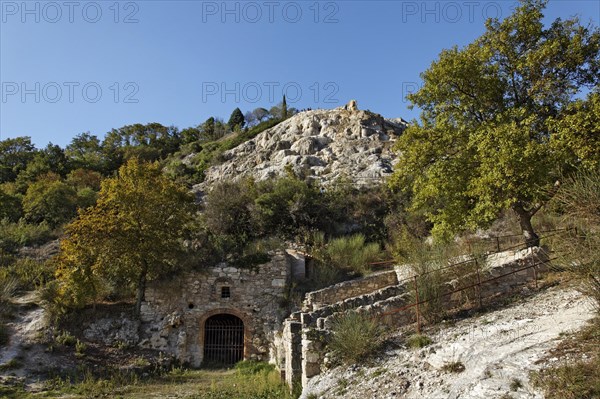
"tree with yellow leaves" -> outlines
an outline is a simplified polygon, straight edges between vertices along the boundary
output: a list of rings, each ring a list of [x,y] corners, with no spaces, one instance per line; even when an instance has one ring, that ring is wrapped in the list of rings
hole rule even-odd
[[[61,249],[58,259],[57,277],[61,287],[59,292],[63,301],[69,305],[80,306],[96,300],[115,290],[136,290],[135,312],[139,315],[147,282],[181,269],[183,262],[182,257],[186,251],[184,244],[186,229],[193,213],[193,199],[186,189],[171,181],[162,174],[158,163],[143,163],[133,158],[120,168],[117,176],[103,181],[96,205],[80,212],[79,217],[66,227],[66,237],[61,243]]]

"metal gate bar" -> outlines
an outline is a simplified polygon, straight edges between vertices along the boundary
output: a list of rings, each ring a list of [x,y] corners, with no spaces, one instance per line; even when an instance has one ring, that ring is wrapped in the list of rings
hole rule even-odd
[[[205,323],[204,348],[204,362],[209,364],[226,365],[231,365],[243,360],[244,344],[244,328],[242,320],[232,315],[224,314],[211,316]]]

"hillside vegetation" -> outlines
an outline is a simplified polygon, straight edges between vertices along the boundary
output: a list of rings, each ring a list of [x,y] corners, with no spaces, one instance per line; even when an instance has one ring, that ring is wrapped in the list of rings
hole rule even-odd
[[[295,310],[303,293],[372,272],[376,261],[424,260],[416,266],[428,268],[475,250],[468,242],[500,234],[522,234],[521,242],[529,246],[545,245],[559,257],[556,266],[567,271],[591,298],[600,301],[600,263],[598,256],[600,225],[600,30],[570,17],[543,24],[545,1],[523,0],[513,13],[502,21],[489,19],[481,36],[466,46],[443,50],[423,74],[423,86],[408,99],[422,111],[420,120],[401,125],[368,111],[358,111],[355,101],[340,109],[299,112],[282,103],[270,109],[258,108],[245,114],[236,107],[227,123],[215,117],[185,129],[153,123],[128,125],[108,132],[102,139],[89,133],[77,134],[65,148],[52,144],[36,149],[28,136],[0,140],[0,344],[6,350],[11,338],[7,325],[17,319],[15,297],[33,290],[51,317],[51,324],[41,335],[50,352],[57,348],[78,358],[85,356],[87,345],[61,328],[89,308],[116,302],[138,313],[147,282],[226,261],[243,268],[263,264],[273,248],[296,247],[313,256],[315,271],[304,285],[291,287],[286,310]],[[544,389],[570,393],[571,397],[587,397],[564,376],[570,369],[555,367],[541,373],[548,381]],[[539,230],[576,227],[575,233],[555,241],[540,242]],[[598,376],[597,354],[575,366],[585,376]],[[272,370],[264,371],[266,391],[256,397],[273,397],[281,393],[281,386],[271,384]],[[356,345],[362,355],[346,357],[356,363],[373,345]],[[103,385],[107,381],[90,374],[89,384]],[[368,324],[365,336],[376,337],[380,331]],[[18,362],[0,365],[7,372],[18,366]],[[436,293],[432,285],[418,289]],[[431,260],[439,250],[443,259]],[[240,384],[252,383],[245,376]],[[58,376],[66,387],[72,384]]]

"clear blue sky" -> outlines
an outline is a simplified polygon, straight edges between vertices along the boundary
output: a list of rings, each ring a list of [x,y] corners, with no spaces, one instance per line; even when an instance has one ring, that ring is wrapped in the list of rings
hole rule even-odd
[[[280,101],[284,87],[292,106],[299,108],[333,108],[355,98],[360,108],[378,112],[387,117],[415,118],[418,111],[408,111],[404,95],[418,85],[420,75],[444,48],[467,44],[483,32],[485,17],[507,16],[517,3],[513,1],[228,1],[65,1],[1,1],[0,6],[0,77],[2,91],[0,101],[0,139],[29,135],[39,148],[50,142],[64,146],[77,134],[88,131],[101,137],[109,130],[129,124],[155,122],[182,128],[199,124],[210,116],[228,118],[233,108],[240,107],[244,112],[260,106],[268,108]],[[600,1],[551,0],[546,12],[547,19],[577,15],[584,21],[598,25],[600,18]]]

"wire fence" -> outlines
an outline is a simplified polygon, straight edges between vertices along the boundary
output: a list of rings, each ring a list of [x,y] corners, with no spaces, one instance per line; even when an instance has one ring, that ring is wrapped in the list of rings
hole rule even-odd
[[[478,257],[484,257],[489,255],[506,251],[526,249],[532,240],[523,240],[523,234],[507,235],[483,238],[476,240],[467,241],[468,254],[463,256],[468,258],[466,260],[449,264],[446,268],[449,268],[471,262]],[[538,239],[536,239],[541,241],[562,234],[572,231],[576,232],[576,228],[563,228],[541,231]],[[370,267],[375,270],[380,271],[393,268],[398,262],[395,260],[387,260],[385,261],[373,262],[369,263]],[[510,245],[501,245],[509,239],[512,239],[516,242],[511,242]],[[519,238],[517,241],[513,239]]]
[[[412,284],[412,289],[406,292],[413,292],[414,301],[401,307],[386,311],[373,318],[379,319],[400,313],[414,310],[417,332],[421,333],[423,314],[422,307],[427,305],[434,301],[444,304],[452,303],[448,298],[455,294],[473,290],[476,298],[477,307],[481,308],[485,299],[482,295],[483,286],[527,270],[532,269],[533,279],[536,289],[538,285],[538,268],[543,265],[547,265],[552,259],[547,252],[543,251],[541,255],[544,259],[529,265],[513,269],[508,272],[498,275],[484,278],[483,269],[486,257],[492,254],[507,251],[528,248],[528,242],[522,240],[520,243],[503,248],[496,239],[502,237],[495,237],[490,239],[496,243],[496,251],[491,251],[483,255],[470,254],[466,260],[449,264],[449,265],[401,279],[398,284]],[[437,291],[442,293],[429,298],[423,298],[420,292],[423,283],[423,279],[432,273],[439,273],[453,270],[455,280],[467,280],[467,284],[463,286],[444,291],[448,284],[444,282],[437,287]],[[542,232],[539,239],[546,239],[570,232],[573,228],[549,230]],[[375,265],[387,265],[395,262],[390,260],[383,262],[376,262]],[[464,266],[470,266],[470,270],[461,273],[458,269]],[[466,308],[471,309],[475,308],[472,304]],[[462,304],[462,311],[466,309]],[[528,283],[526,277],[524,283]]]

